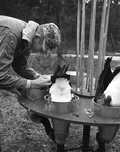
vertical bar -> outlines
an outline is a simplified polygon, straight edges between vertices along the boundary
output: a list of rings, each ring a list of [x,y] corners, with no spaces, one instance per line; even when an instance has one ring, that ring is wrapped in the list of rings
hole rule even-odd
[[[102,16],[101,25],[100,36],[99,47],[98,62],[97,68],[96,81],[97,82],[98,82],[98,79],[101,72],[103,68],[102,65],[104,64],[102,64],[104,61],[104,54],[103,50],[104,52],[103,47],[105,34],[104,31],[105,27],[105,23],[106,9],[106,4],[107,0],[104,0],[103,3],[103,7]],[[97,87],[97,83],[96,82],[96,84]]]
[[[92,20],[93,12],[91,8],[91,13],[90,26],[89,40],[88,54],[87,68],[87,77],[86,90],[87,88],[89,93],[90,91],[90,83],[89,85],[90,81],[90,57],[91,49],[90,51],[91,45],[91,40],[92,26]],[[92,4],[93,0],[91,3],[92,3],[91,6],[92,7],[93,2]]]
[[[89,152],[89,145],[90,131],[90,126],[88,126],[84,125],[83,130],[83,139],[82,152]]]
[[[79,73],[79,64],[80,56],[79,58],[80,52],[80,10],[81,12],[80,7],[80,0],[78,0],[78,4],[77,15],[77,59],[76,72],[76,80],[77,78],[76,83],[77,81],[76,88],[76,93],[79,85],[80,80],[79,82],[79,76],[80,78]]]
[[[109,18],[110,8],[111,0],[108,0],[107,8],[106,17],[105,31],[105,37],[103,49],[104,49],[104,55],[105,57],[106,49],[107,38],[108,28]],[[103,61],[103,65],[104,67],[104,63]]]
[[[95,39],[95,25],[96,11],[96,0],[93,0],[92,11],[92,18],[91,16],[92,21],[91,32],[90,44],[91,42],[90,47],[90,53],[91,51],[90,56],[90,94],[93,95],[93,79],[94,65],[94,53]]]
[[[64,145],[57,144],[57,152],[64,152]]]
[[[82,19],[81,34],[81,40],[80,55],[80,90],[82,95],[83,91],[84,83],[83,84],[84,80],[84,75],[83,77],[84,71],[84,56],[85,42],[85,0],[83,0],[82,3]]]

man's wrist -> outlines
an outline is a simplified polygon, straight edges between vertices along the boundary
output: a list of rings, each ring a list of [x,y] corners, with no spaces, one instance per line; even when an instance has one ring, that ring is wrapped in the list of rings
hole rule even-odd
[[[27,82],[25,88],[28,89],[31,87],[31,80],[27,80]]]

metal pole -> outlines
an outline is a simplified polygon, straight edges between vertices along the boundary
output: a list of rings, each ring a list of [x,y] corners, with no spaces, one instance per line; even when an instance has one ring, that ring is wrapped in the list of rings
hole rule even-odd
[[[82,3],[82,19],[81,34],[81,40],[80,55],[80,87],[81,95],[83,93],[84,81],[84,75],[83,77],[84,73],[84,57],[85,43],[85,0],[83,0]]]
[[[80,7],[80,0],[78,0],[78,4],[77,13],[77,59],[76,72],[76,80],[77,78],[76,83],[77,81],[76,86],[76,91],[78,91],[77,88],[78,90],[79,82],[80,82],[79,79],[80,75],[79,77],[79,62],[80,58],[79,60],[80,50],[80,10],[81,12]]]
[[[96,81],[96,88],[97,86],[98,78],[99,78],[101,71],[102,73],[104,58],[104,51],[103,53],[104,49],[103,48],[105,35],[104,31],[105,27],[105,21],[106,17],[105,19],[106,13],[106,7],[107,3],[106,5],[107,1],[108,0],[104,0],[103,7],[102,16],[101,25],[100,36],[99,47],[98,62],[97,68]]]
[[[108,28],[109,18],[110,8],[111,0],[108,0],[107,4],[108,2],[107,7],[106,18],[105,31],[105,38],[103,47],[104,51],[103,49],[104,55],[105,57],[106,50],[107,38]],[[103,61],[103,65],[104,67],[104,63]]]
[[[89,51],[90,51],[89,55],[90,57],[89,56],[90,60],[89,65],[90,66],[89,70],[90,74],[89,73],[90,85],[90,95],[93,95],[93,79],[94,65],[94,54],[95,40],[95,27],[96,13],[96,0],[91,1],[93,2],[91,12],[91,26],[90,37],[89,42],[90,40],[89,44],[90,42],[89,48],[90,46]]]

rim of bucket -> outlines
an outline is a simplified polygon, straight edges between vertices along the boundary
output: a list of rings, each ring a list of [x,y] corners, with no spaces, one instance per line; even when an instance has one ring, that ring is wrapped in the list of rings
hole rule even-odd
[[[95,97],[93,99],[92,97],[92,102],[96,105],[103,108],[110,109],[116,109],[114,110],[119,109],[120,109],[120,107],[114,107],[110,106],[112,107],[104,106],[99,104],[94,101]]]
[[[63,102],[53,101],[51,102],[60,103],[66,103],[75,102],[79,100],[79,97],[76,95],[75,94],[71,101],[67,102]],[[44,96],[44,99],[48,101],[48,98],[50,94],[48,94]]]

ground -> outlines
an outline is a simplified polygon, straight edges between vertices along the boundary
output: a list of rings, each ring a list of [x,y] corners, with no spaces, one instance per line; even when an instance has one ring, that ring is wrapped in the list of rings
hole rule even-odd
[[[56,145],[54,144],[46,134],[44,128],[42,124],[36,124],[31,121],[28,117],[26,111],[19,103],[16,95],[12,93],[6,91],[0,90],[0,131],[2,148],[2,152],[55,152]],[[82,142],[82,135],[83,127],[82,125],[74,124],[70,124],[69,133],[69,134],[66,140],[66,146],[67,148],[71,148],[77,146],[79,146]],[[119,129],[114,139],[110,144],[106,144],[106,152],[119,152],[120,146],[120,131]],[[97,147],[97,143],[95,137],[95,136],[99,128],[91,126],[90,143],[90,145],[95,147],[96,149]],[[80,152],[80,150],[75,150],[72,152]]]

